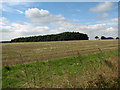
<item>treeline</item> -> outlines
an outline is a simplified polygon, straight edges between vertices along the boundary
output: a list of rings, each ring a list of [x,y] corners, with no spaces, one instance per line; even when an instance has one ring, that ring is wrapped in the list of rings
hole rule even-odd
[[[0,41],[0,43],[10,43],[10,41]]]
[[[113,37],[109,37],[101,36],[101,39],[115,39]]]
[[[62,41],[75,40],[88,40],[89,38],[87,34],[85,34],[77,32],[65,32],[63,33],[57,34],[47,35],[39,36],[25,37],[17,38],[10,41],[13,42],[34,42],[47,41]]]
[[[95,39],[102,39],[100,40],[109,39],[119,39],[119,37],[113,38],[114,37],[109,37],[101,36],[101,38],[100,38],[97,36],[96,35]]]

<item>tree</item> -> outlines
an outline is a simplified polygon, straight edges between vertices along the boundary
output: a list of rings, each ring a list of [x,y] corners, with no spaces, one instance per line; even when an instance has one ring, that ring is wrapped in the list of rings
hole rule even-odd
[[[109,37],[101,36],[101,39],[115,39],[113,37]]]
[[[96,40],[100,38],[98,37],[97,35],[95,38]]]
[[[119,39],[119,37],[116,37],[116,39]]]
[[[112,37],[108,37],[105,39],[115,39]]]
[[[59,34],[55,34],[47,35],[39,36],[25,37],[17,38],[10,41],[12,42],[34,42],[47,41],[62,41],[75,40],[88,40],[89,38],[87,34],[85,34],[77,32],[64,32]]]
[[[105,36],[101,36],[101,39],[106,39],[106,37]]]

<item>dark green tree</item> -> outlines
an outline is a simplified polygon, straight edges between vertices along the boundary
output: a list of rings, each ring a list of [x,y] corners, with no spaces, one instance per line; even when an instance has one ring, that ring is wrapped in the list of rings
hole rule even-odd
[[[55,34],[47,35],[39,36],[25,37],[17,38],[10,41],[12,42],[34,42],[47,41],[62,41],[75,40],[88,40],[89,38],[87,34],[85,34],[77,32],[64,32],[59,34]]]
[[[112,37],[108,37],[105,39],[115,39]]]
[[[105,36],[101,36],[101,39],[106,39],[106,37]]]
[[[116,39],[119,39],[119,37],[116,37]]]
[[[97,36],[95,36],[96,41],[98,39],[100,38]]]

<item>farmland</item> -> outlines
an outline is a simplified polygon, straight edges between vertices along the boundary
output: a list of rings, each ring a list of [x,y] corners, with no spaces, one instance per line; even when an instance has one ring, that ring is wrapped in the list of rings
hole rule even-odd
[[[77,41],[64,41],[48,42],[34,42],[30,43],[32,42],[18,43],[8,43],[2,44],[2,59],[3,65],[9,65],[20,64],[21,62],[20,57],[20,53],[24,59],[24,62],[29,62],[36,61],[36,59],[40,61],[55,59],[63,57],[76,56],[77,56],[78,51],[81,54],[85,54],[97,52],[99,51],[98,47],[99,48],[103,50],[117,49],[118,47],[118,40],[88,40],[90,41],[84,40],[81,40]]]
[[[66,41],[46,42],[36,42],[16,43],[8,43],[2,44],[2,60],[3,66],[2,71],[2,76],[3,88],[93,88],[118,88],[118,40],[84,40],[78,41]]]

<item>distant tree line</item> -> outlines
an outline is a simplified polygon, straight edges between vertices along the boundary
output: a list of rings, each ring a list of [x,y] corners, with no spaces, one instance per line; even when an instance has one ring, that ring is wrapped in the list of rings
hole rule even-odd
[[[113,37],[108,37],[102,36],[101,35],[101,40],[106,39],[114,39]],[[96,41],[98,39],[100,39],[98,36],[95,36]],[[115,39],[119,39],[119,37],[116,37]]]
[[[62,41],[75,40],[88,40],[89,38],[87,34],[85,34],[77,32],[64,32],[59,34],[55,34],[47,35],[39,36],[25,37],[17,38],[10,41],[12,42],[34,42],[47,41]]]
[[[0,43],[10,43],[10,41],[0,41]]]

